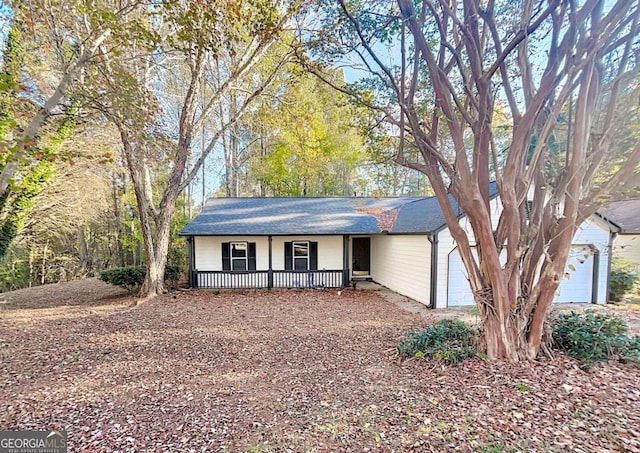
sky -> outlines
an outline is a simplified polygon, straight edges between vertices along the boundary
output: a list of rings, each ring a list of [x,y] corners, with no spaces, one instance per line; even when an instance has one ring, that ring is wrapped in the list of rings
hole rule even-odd
[[[4,54],[4,48],[6,36],[10,22],[10,19],[12,15],[11,10],[4,2],[0,1],[0,55]]]

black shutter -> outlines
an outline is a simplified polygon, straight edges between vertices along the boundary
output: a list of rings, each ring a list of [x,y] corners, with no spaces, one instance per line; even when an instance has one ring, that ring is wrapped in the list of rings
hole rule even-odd
[[[249,242],[248,245],[248,270],[251,271],[255,271],[256,269],[256,243],[254,242]]]
[[[285,270],[293,270],[293,251],[292,242],[285,242],[284,244],[285,260]]]
[[[318,242],[309,242],[310,254],[310,270],[317,270],[318,268]]]
[[[222,243],[222,269],[225,270],[231,270],[230,249],[230,243]]]

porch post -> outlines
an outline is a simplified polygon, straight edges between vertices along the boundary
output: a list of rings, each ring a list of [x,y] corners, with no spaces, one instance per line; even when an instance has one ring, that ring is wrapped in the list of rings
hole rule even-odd
[[[197,288],[197,283],[195,265],[195,252],[194,237],[190,235],[187,239],[187,254],[188,266],[189,288]]]
[[[350,287],[349,276],[349,235],[343,235],[343,287]]]
[[[268,283],[267,287],[269,288],[273,288],[273,279],[272,258],[272,236],[268,236]]]

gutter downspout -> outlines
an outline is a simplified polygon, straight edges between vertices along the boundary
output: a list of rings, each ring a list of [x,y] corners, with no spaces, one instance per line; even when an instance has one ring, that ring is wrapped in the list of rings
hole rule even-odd
[[[598,304],[599,286],[599,278],[600,256],[600,252],[596,247],[593,253],[594,259],[592,281],[592,291],[591,304]]]
[[[438,239],[437,232],[433,233],[426,236],[431,245],[430,279],[430,292],[429,303],[428,308],[435,309],[437,305],[437,284],[438,268],[437,264],[438,252]]]

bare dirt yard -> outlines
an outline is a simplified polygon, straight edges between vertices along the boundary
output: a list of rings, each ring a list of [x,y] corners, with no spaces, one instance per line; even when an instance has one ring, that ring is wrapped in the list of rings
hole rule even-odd
[[[436,319],[428,314],[408,313],[370,290],[320,291],[224,292],[180,291],[163,296],[140,306],[130,307],[134,300],[121,291],[94,280],[87,280],[0,295],[0,430],[67,429],[71,452],[204,451],[356,451],[537,451],[640,451],[640,370],[629,365],[605,364],[584,373],[572,360],[562,356],[533,363],[497,364],[475,359],[453,368],[417,360],[398,361],[394,346],[409,330],[421,328]]]

